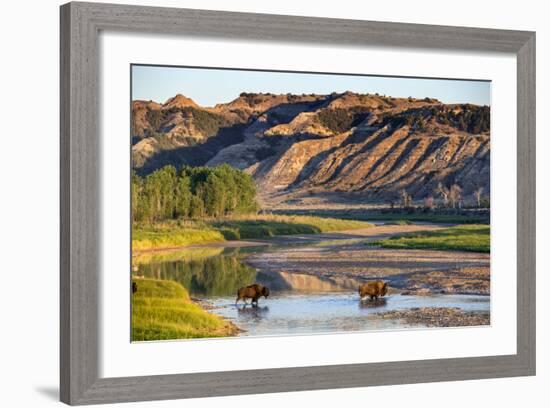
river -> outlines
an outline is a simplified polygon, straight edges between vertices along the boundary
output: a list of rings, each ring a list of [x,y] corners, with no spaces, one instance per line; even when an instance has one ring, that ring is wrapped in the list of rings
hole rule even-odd
[[[426,308],[458,308],[460,312],[490,314],[490,297],[476,292],[469,293],[467,289],[473,287],[479,273],[466,282],[456,278],[456,265],[465,270],[469,268],[488,269],[488,258],[478,254],[451,254],[435,251],[420,251],[424,256],[419,258],[419,250],[414,255],[398,250],[382,250],[366,247],[364,242],[372,237],[356,233],[352,234],[329,234],[281,237],[265,242],[248,243],[242,246],[212,245],[165,252],[141,254],[134,258],[134,275],[140,277],[174,280],[183,285],[197,302],[210,311],[229,319],[241,329],[241,336],[323,333],[353,331],[399,329],[430,326],[423,321],[382,317],[384,312],[414,311]],[[384,272],[383,278],[389,280],[392,289],[386,298],[378,301],[360,301],[357,291],[359,285],[369,279],[380,278],[380,271]],[[235,295],[238,288],[257,282],[270,288],[271,294],[268,299],[261,298],[258,307],[243,304],[235,305]],[[447,291],[423,290],[427,285],[417,275],[424,273],[430,283],[436,274],[444,284],[446,267],[451,278]],[[409,292],[414,282],[422,290]],[[369,274],[369,268],[373,264],[378,275]],[[387,265],[382,265],[381,256],[386,260]]]

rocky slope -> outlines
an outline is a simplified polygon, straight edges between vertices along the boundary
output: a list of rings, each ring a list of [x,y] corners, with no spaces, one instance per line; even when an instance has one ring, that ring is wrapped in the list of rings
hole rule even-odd
[[[258,183],[262,201],[269,205],[304,201],[311,197],[346,197],[350,200],[378,202],[395,200],[404,188],[415,201],[434,194],[439,183],[449,186],[454,183],[459,184],[464,197],[471,195],[476,188],[483,187],[485,194],[489,194],[490,162],[490,108],[467,104],[457,105],[444,104],[435,99],[394,98],[380,95],[347,93],[320,95],[281,95],[244,93],[230,103],[204,108],[182,95],[177,95],[163,104],[135,100],[132,105],[132,152],[134,168],[140,173],[146,174],[163,165],[215,165],[226,163],[250,172]]]

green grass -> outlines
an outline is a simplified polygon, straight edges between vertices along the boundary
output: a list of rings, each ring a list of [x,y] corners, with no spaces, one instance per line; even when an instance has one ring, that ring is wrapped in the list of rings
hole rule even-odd
[[[191,245],[197,245],[228,240],[267,238],[279,235],[310,234],[333,231],[364,228],[370,228],[372,224],[361,221],[309,216],[260,215],[235,217],[222,220],[192,221],[171,221],[155,224],[151,226],[145,225],[135,225],[133,229],[132,244],[133,251],[140,251],[163,248],[185,247]]]
[[[282,218],[283,220],[287,219],[291,222],[297,222],[315,226],[322,232],[326,232],[358,229],[374,227],[372,224],[362,221],[341,219],[310,216],[287,216]],[[282,217],[273,215],[272,217]]]
[[[369,245],[381,246],[385,248],[402,249],[427,249],[446,250],[465,251],[490,253],[490,227],[486,225],[463,225],[435,231],[422,231],[411,233],[406,233],[387,239],[369,243]]]
[[[136,251],[140,251],[161,248],[172,248],[216,242],[225,240],[224,235],[219,231],[208,226],[193,225],[192,227],[164,224],[150,226],[140,226],[133,228],[132,237],[132,248]]]
[[[190,300],[189,295],[185,288],[176,282],[150,279],[136,279],[138,290],[132,296],[132,341],[164,340],[230,336],[236,334],[236,327],[216,315],[208,313]]]
[[[453,214],[432,214],[426,213],[414,214],[396,214],[388,213],[386,214],[374,214],[365,216],[366,221],[381,221],[418,222],[446,223],[453,224],[483,224],[489,221],[486,216],[473,215]]]
[[[341,210],[335,209],[318,209],[314,210],[281,210],[278,214],[313,216],[320,218],[333,218],[343,220],[377,221],[398,222],[426,222],[437,223],[460,224],[485,224],[489,222],[488,215],[474,214],[446,214],[415,212],[416,213],[389,212],[385,213],[379,212],[374,213],[368,210],[348,209]]]
[[[231,231],[234,236],[239,237],[235,239],[249,239],[271,237],[279,235],[312,234],[333,231],[364,228],[368,228],[373,225],[362,221],[346,220],[309,216],[262,215],[264,216],[259,216],[231,219],[213,223],[213,226],[221,231]]]

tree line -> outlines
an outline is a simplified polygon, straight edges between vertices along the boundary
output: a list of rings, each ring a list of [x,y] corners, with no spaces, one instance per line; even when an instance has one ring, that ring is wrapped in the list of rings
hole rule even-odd
[[[436,120],[440,123],[454,126],[460,130],[475,134],[490,131],[490,107],[486,106],[478,106],[466,104],[460,112],[455,112],[451,109],[431,113],[435,114]]]
[[[384,126],[390,124],[394,129],[406,125],[418,130],[425,130],[428,123],[432,119],[441,124],[452,126],[462,131],[477,134],[490,131],[490,107],[465,104],[456,113],[453,107],[445,106],[441,106],[426,108],[414,108],[395,114],[388,112],[384,112],[378,115],[378,124]]]
[[[463,208],[465,204],[465,200],[462,193],[463,191],[462,187],[458,184],[453,182],[449,188],[440,182],[435,189],[436,196],[439,196],[441,200],[439,207],[444,208],[458,209]],[[490,203],[489,198],[483,196],[484,190],[483,186],[475,186],[475,187],[472,193],[473,199],[473,207],[480,208],[490,208]],[[413,204],[413,196],[407,192],[406,189],[402,189],[399,194],[399,198],[402,208],[411,208]],[[437,206],[434,195],[428,195],[424,200],[423,207],[429,210],[433,209]],[[393,209],[395,204],[395,199],[389,199],[388,202]]]
[[[256,188],[253,178],[247,173],[225,164],[217,167],[184,167],[178,172],[175,167],[170,165],[163,167],[143,178],[133,171],[131,183],[132,203],[132,219],[136,222],[145,222],[149,223],[180,218],[195,218],[220,217],[229,215],[254,213],[258,211],[259,207],[256,200]]]

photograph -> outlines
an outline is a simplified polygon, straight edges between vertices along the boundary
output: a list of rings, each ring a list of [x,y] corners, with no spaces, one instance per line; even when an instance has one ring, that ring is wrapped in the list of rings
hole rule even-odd
[[[545,256],[550,220],[550,194],[545,175],[550,173],[550,138],[535,132],[549,111],[550,25],[542,3],[529,0],[496,7],[493,3],[468,0],[444,8],[437,2],[324,2],[220,0],[103,0],[79,1],[5,2],[2,21],[3,90],[2,225],[4,254],[2,364],[5,379],[0,408],[82,406],[134,408],[241,408],[341,407],[361,403],[403,408],[460,408],[525,406],[537,408],[548,398],[550,378],[550,329],[545,311],[550,309],[550,257]]]
[[[491,322],[490,222],[491,204],[491,80],[401,77],[360,74],[255,70],[231,67],[223,68],[134,64],[130,65],[131,215],[131,266],[129,286],[131,301],[131,342],[190,339],[332,334],[337,333],[489,326]]]

